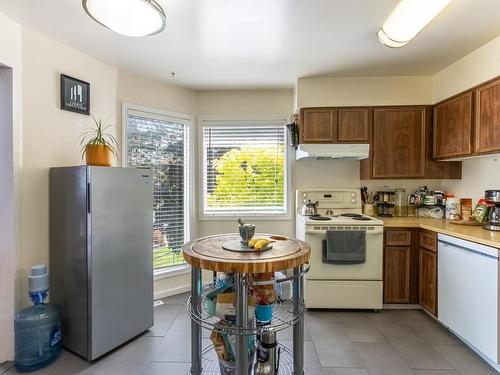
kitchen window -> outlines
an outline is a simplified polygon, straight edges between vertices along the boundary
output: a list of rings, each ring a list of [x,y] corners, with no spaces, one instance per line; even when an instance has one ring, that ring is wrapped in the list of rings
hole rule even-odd
[[[262,216],[266,218],[283,218],[287,213],[288,200],[287,187],[288,187],[286,134],[284,124],[286,119],[254,120],[224,121],[202,120],[201,125],[202,163],[202,191],[201,195],[202,219],[242,216]]]
[[[124,166],[135,167],[146,167],[152,169],[154,182],[153,193],[153,258],[155,274],[173,267],[185,265],[181,251],[182,245],[189,240],[190,182],[190,158],[189,137],[191,121],[188,115],[174,114],[152,109],[128,105],[124,105],[123,114],[124,121],[123,132],[123,156]]]

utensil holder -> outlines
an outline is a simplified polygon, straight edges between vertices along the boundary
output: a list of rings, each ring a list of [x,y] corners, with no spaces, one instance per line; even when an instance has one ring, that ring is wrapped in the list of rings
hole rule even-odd
[[[365,203],[364,205],[363,203],[362,210],[363,214],[370,216],[374,216],[374,206],[373,204]]]

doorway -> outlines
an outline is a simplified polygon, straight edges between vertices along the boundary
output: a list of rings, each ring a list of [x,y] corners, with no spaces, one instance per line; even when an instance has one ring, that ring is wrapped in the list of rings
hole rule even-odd
[[[14,342],[13,321],[15,310],[15,280],[16,258],[15,223],[14,159],[13,92],[13,75],[12,68],[0,64],[0,261],[0,302],[0,334],[2,338],[2,345],[0,345],[0,363],[12,359]]]

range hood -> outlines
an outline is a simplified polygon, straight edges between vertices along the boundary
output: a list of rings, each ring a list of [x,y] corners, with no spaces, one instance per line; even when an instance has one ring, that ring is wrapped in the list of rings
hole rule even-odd
[[[369,144],[300,144],[296,151],[296,160],[307,159],[342,159],[359,160],[368,158],[369,154]]]

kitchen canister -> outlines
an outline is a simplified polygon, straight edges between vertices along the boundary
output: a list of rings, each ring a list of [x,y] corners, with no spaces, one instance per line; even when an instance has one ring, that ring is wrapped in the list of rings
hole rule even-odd
[[[460,215],[460,210],[459,201],[457,198],[453,197],[448,197],[446,200],[445,211],[445,215],[446,219],[456,219],[458,218],[456,217]]]

